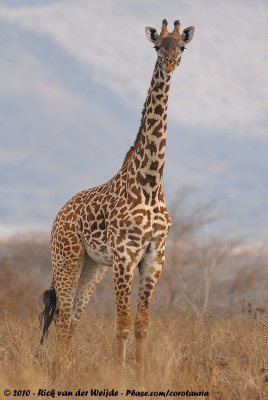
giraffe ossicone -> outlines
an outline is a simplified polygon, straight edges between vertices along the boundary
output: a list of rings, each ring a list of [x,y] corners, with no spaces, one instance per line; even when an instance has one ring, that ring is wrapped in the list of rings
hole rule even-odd
[[[131,285],[135,267],[139,267],[139,283],[137,309],[134,327],[136,342],[136,363],[142,363],[149,323],[150,303],[154,288],[161,274],[164,265],[166,238],[171,224],[171,220],[164,199],[162,185],[163,171],[165,162],[167,115],[168,98],[171,74],[179,64],[185,45],[191,41],[194,33],[194,27],[188,27],[180,34],[180,22],[175,20],[173,32],[169,33],[167,29],[167,21],[163,20],[160,34],[152,27],[145,27],[146,37],[154,43],[157,54],[157,59],[142,114],[141,124],[134,144],[127,153],[121,168],[109,182],[94,188],[87,189],[78,193],[61,208],[54,221],[51,234],[51,252],[53,275],[52,287],[43,294],[44,310],[40,316],[42,324],[42,343],[54,318],[57,334],[58,360],[64,363],[76,326],[96,286],[102,279],[109,267],[113,270],[116,312],[115,327],[117,342],[117,354],[119,359],[124,360],[126,352],[126,341],[131,329],[130,307]]]

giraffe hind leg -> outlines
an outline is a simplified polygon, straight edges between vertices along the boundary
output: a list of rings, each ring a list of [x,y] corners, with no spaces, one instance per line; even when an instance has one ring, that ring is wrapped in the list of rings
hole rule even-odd
[[[54,320],[56,328],[57,340],[57,364],[61,370],[65,368],[68,354],[72,340],[74,336],[74,328],[72,320],[73,314],[72,315],[76,288],[78,283],[79,276],[85,260],[85,254],[83,246],[81,244],[77,243],[79,247],[79,252],[75,253],[71,252],[66,253],[64,259],[58,258],[52,258],[53,270],[53,279],[56,292],[56,310]]]
[[[108,269],[108,267],[99,264],[93,260],[90,256],[86,255],[84,264],[78,282],[75,294],[74,302],[73,307],[73,324],[76,325],[80,319],[92,295],[97,284],[101,281]]]

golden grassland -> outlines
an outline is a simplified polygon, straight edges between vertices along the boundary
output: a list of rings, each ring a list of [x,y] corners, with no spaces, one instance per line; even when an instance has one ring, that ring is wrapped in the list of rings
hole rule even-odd
[[[90,318],[86,315],[78,327],[70,358],[70,364],[63,379],[53,381],[52,376],[56,345],[55,330],[53,326],[44,347],[39,345],[40,334],[37,315],[19,316],[5,310],[1,315],[0,340],[0,399],[4,398],[3,393],[4,389],[30,389],[32,394],[40,388],[75,391],[79,388],[84,390],[97,389],[117,389],[120,393],[128,389],[155,391],[171,390],[176,391],[208,391],[210,399],[231,400],[235,399],[252,400],[268,400],[268,321],[264,319],[255,319],[231,317],[218,319],[169,315],[164,319],[152,318],[143,378],[138,379],[135,374],[134,353],[135,345],[133,335],[129,339],[126,364],[123,370],[116,364],[113,319],[95,316]],[[28,398],[38,398],[31,394]],[[208,398],[200,396],[190,398]],[[73,396],[70,398],[82,398]]]
[[[115,308],[111,270],[98,286],[89,304],[89,311],[78,326],[67,369],[63,377],[53,380],[56,349],[55,328],[51,327],[49,336],[43,347],[39,345],[40,335],[38,319],[40,308],[38,301],[43,291],[51,286],[51,267],[48,237],[14,237],[0,243],[0,400],[4,400],[4,389],[30,390],[29,400],[42,398],[34,395],[39,389],[75,391],[80,388],[85,391],[92,389],[116,389],[121,394],[127,389],[139,391],[208,391],[210,400],[268,400],[268,300],[267,283],[268,261],[267,251],[246,251],[239,241],[228,241],[223,238],[200,242],[195,236],[196,230],[209,219],[202,208],[183,220],[177,220],[173,214],[174,226],[167,249],[167,262],[156,289],[152,304],[152,317],[144,372],[140,378],[136,377],[134,358],[135,344],[133,333],[129,339],[126,364],[123,370],[116,363],[113,313]],[[132,304],[134,312],[137,289],[138,270],[135,272],[133,289]],[[59,398],[82,398],[77,396],[66,397]],[[148,398],[159,399],[164,397],[157,396]],[[127,398],[141,398],[136,395]],[[19,394],[17,398],[26,398]],[[208,398],[201,396],[192,398]]]

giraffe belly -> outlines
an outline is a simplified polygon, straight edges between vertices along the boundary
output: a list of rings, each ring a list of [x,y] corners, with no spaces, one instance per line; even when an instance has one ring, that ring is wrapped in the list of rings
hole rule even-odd
[[[99,264],[107,266],[112,266],[112,257],[109,252],[107,246],[103,245],[98,246],[86,242],[85,246],[87,253],[93,260]]]

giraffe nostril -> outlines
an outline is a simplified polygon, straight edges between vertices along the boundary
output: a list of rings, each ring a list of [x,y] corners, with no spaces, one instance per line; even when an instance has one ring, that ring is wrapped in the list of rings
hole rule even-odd
[[[166,64],[166,68],[167,72],[172,72],[175,68],[174,63],[169,62]]]

